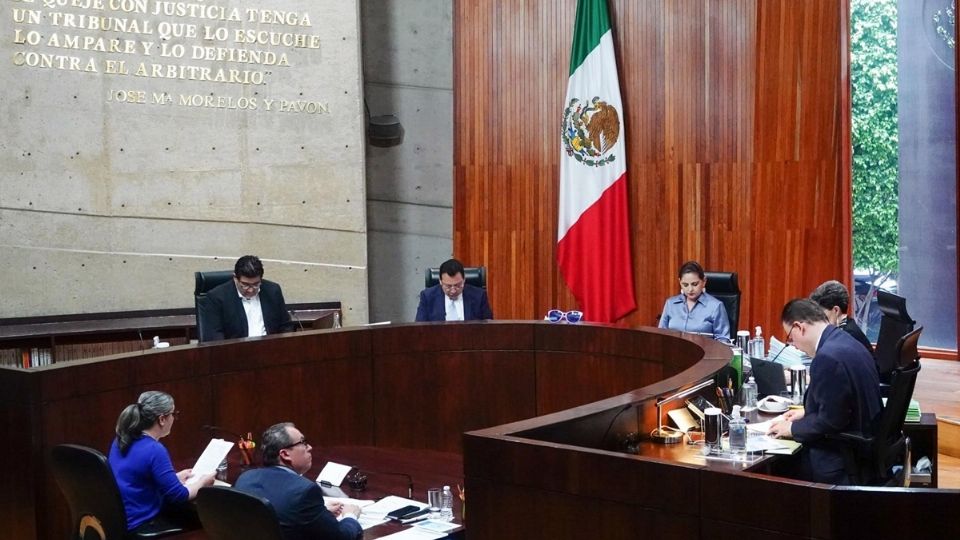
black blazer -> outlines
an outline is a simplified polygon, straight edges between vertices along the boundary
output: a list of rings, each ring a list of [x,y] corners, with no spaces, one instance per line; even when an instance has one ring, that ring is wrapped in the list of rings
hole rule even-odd
[[[234,281],[230,280],[210,290],[202,308],[204,320],[202,342],[248,337],[248,329],[246,315]],[[286,307],[281,287],[274,282],[263,280],[259,295],[267,335],[293,331],[294,326]]]
[[[854,320],[850,318],[847,318],[838,326],[852,336],[859,342],[873,355],[874,353],[873,347],[871,343]]]
[[[317,483],[303,477],[282,466],[272,466],[245,471],[237,481],[234,489],[268,499],[276,512],[285,540],[352,540],[363,536],[363,531],[356,519],[346,518],[340,521],[325,507],[322,489]]]
[[[445,295],[439,284],[425,289],[421,292],[416,317],[416,322],[437,321],[446,321]],[[464,320],[494,319],[489,305],[485,289],[467,284],[464,288],[462,294],[464,309]]]
[[[874,424],[883,409],[879,388],[879,379],[873,358],[861,344],[841,329],[828,324],[822,335],[817,352],[811,364],[810,381],[804,400],[805,416],[792,424],[791,429],[794,439],[804,444],[804,452],[808,452],[803,462],[809,466],[810,479],[817,482],[848,484],[844,464],[844,455],[842,451],[823,439],[823,435],[844,432],[860,432],[867,436],[871,435]]]

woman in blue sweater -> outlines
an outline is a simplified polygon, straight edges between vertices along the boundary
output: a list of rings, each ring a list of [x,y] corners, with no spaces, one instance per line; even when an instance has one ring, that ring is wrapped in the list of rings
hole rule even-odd
[[[168,453],[159,440],[168,435],[179,412],[175,409],[174,400],[170,395],[159,391],[148,391],[141,394],[137,402],[126,407],[119,416],[116,427],[116,437],[111,446],[108,460],[116,480],[125,508],[128,530],[133,531],[147,530],[168,524],[197,526],[195,514],[185,503],[194,498],[201,487],[212,485],[215,477],[211,474],[191,479],[191,469],[175,472]]]

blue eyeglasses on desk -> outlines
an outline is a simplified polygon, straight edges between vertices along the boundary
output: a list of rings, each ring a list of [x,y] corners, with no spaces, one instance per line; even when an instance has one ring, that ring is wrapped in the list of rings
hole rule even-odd
[[[583,312],[574,310],[565,312],[557,309],[552,309],[548,311],[545,319],[553,323],[558,323],[564,321],[573,324],[579,323],[583,318]]]

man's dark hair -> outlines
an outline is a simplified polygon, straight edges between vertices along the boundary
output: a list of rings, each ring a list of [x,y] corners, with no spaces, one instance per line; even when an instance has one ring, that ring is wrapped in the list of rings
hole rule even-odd
[[[834,307],[839,307],[842,313],[847,313],[849,305],[849,294],[847,289],[841,282],[834,280],[824,282],[820,285],[811,293],[810,298],[824,309],[830,310]]]
[[[447,275],[453,277],[459,274],[464,275],[464,267],[461,262],[455,259],[450,259],[441,264],[439,271],[440,275]]]
[[[264,466],[274,466],[280,464],[279,453],[281,449],[286,448],[294,443],[287,430],[288,427],[295,427],[292,422],[283,422],[272,425],[263,432],[261,443],[262,461]]]
[[[819,322],[829,323],[826,315],[820,305],[808,298],[797,298],[789,301],[784,307],[782,311],[781,318],[782,323],[791,325],[796,322],[814,323]]]
[[[705,278],[704,271],[702,267],[698,262],[694,261],[687,261],[680,266],[677,277],[682,278],[684,274],[692,273],[697,275],[701,280]]]
[[[258,257],[253,255],[245,255],[238,259],[235,265],[234,272],[235,276],[239,277],[256,278],[262,278],[264,271],[262,263]]]

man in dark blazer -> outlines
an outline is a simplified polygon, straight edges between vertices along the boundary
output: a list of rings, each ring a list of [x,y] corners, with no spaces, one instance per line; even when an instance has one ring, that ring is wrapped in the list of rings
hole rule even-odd
[[[810,381],[805,397],[803,410],[791,410],[784,414],[784,420],[772,426],[769,434],[778,437],[791,437],[804,445],[801,455],[802,479],[825,483],[844,485],[851,483],[845,468],[843,450],[824,439],[824,435],[850,431],[871,435],[882,409],[878,375],[873,359],[866,349],[847,333],[830,324],[825,314],[818,304],[808,299],[793,299],[784,307],[781,318],[787,340],[812,358]]]
[[[864,346],[872,356],[874,351],[871,343],[854,320],[850,319],[847,314],[849,306],[849,294],[846,287],[838,281],[833,280],[822,283],[811,293],[810,298],[818,304],[824,310],[829,322],[848,333]]]
[[[482,288],[466,284],[463,265],[457,259],[451,259],[440,265],[440,283],[425,289],[421,292],[416,317],[416,322],[493,319],[493,315],[488,302],[486,291]]]
[[[302,476],[312,467],[312,447],[300,431],[292,423],[286,422],[273,425],[264,432],[261,443],[264,468],[249,470],[240,475],[234,489],[268,499],[276,512],[285,540],[352,540],[362,537],[363,531],[358,521],[361,510],[357,505],[337,503],[327,506],[324,501],[322,488],[315,482]]]
[[[258,257],[247,254],[236,261],[233,279],[218,286],[209,291],[202,307],[204,321],[201,342],[258,336],[293,331],[294,326],[286,307],[281,288],[277,283],[261,279],[264,272],[262,263]]]

